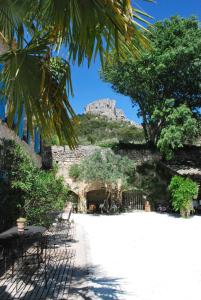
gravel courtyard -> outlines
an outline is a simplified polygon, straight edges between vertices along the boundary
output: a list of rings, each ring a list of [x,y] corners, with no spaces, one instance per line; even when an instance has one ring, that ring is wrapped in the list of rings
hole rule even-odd
[[[189,219],[176,218],[165,214],[138,212],[133,212],[114,216],[76,215],[72,216],[76,224],[75,243],[77,254],[74,277],[72,283],[72,295],[70,299],[121,299],[144,300],[201,300],[201,217],[195,216]]]

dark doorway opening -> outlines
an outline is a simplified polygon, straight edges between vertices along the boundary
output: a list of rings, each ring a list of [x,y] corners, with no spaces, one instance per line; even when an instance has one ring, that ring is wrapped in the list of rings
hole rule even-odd
[[[90,213],[99,213],[101,212],[100,208],[100,204],[102,204],[107,197],[107,194],[105,189],[100,189],[98,190],[93,190],[88,192],[86,196],[87,202],[87,212]]]

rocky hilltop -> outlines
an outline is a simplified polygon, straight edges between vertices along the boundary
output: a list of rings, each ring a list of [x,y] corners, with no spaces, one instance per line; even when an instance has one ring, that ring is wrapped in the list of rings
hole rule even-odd
[[[94,114],[92,115],[102,116],[106,117],[111,120],[124,121],[130,121],[128,120],[127,120],[123,111],[123,110],[116,108],[116,101],[108,98],[104,99],[100,99],[95,101],[88,104],[85,109],[85,113]]]

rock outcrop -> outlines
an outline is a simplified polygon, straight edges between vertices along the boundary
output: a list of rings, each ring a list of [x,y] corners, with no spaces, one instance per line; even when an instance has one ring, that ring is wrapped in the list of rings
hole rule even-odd
[[[111,120],[124,121],[128,121],[126,118],[124,113],[123,110],[116,108],[116,101],[108,98],[104,99],[100,99],[88,104],[85,109],[85,113],[94,114],[92,115],[102,116],[106,117]]]

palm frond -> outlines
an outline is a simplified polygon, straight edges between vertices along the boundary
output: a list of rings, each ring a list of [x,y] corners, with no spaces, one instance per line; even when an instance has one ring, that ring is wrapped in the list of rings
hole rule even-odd
[[[145,25],[147,22],[143,17],[145,14],[138,9],[132,8],[131,1],[125,0],[119,0],[115,1],[111,0],[87,0],[83,1],[77,0],[62,0],[58,1],[52,0],[41,0],[41,9],[40,20],[50,26],[55,34],[58,46],[64,43],[71,59],[81,64],[86,57],[90,65],[93,54],[95,57],[98,51],[102,56],[104,52],[114,47],[121,49],[122,41],[129,49],[129,42],[135,37],[137,38],[137,42],[134,47],[139,50],[143,46],[148,46],[148,41],[142,32],[147,29],[142,25],[142,21]],[[142,31],[138,31],[140,27]],[[58,43],[58,39],[60,39],[60,43]]]
[[[39,0],[0,0],[0,30],[2,37],[8,48],[6,52],[0,57],[0,61],[4,66],[2,76],[4,91],[8,107],[10,125],[16,111],[21,114],[23,107],[25,107],[29,128],[33,133],[33,127],[37,126],[43,134],[50,135],[53,130],[61,139],[66,138],[70,147],[76,146],[76,140],[73,127],[75,116],[68,99],[68,94],[72,92],[72,87],[69,63],[63,61],[64,66],[60,69],[66,69],[64,73],[56,74],[50,57],[50,47],[58,50],[63,45],[66,50],[66,58],[71,62],[77,62],[79,66],[87,57],[88,65],[99,54],[103,65],[105,54],[115,47],[122,56],[129,51],[129,55],[139,56],[142,47],[147,47],[149,42],[144,34],[146,29],[142,24],[148,23],[143,17],[149,17],[145,13],[132,7],[130,0]],[[14,38],[17,44],[13,47]],[[25,32],[28,38],[25,40]]]
[[[66,61],[65,72],[60,77],[55,74],[51,67],[51,64],[44,59],[49,50],[49,48],[45,41],[41,41],[36,45],[30,42],[26,48],[22,49],[11,50],[0,56],[0,63],[4,63],[4,67],[2,75],[3,85],[3,90],[6,96],[8,111],[8,122],[11,127],[14,115],[17,110],[19,115],[22,110],[24,105],[26,111],[28,127],[33,134],[33,127],[38,127],[43,136],[44,135],[50,136],[52,132],[56,132],[60,139],[67,139],[70,147],[74,147],[77,142],[73,127],[73,123],[75,119],[75,115],[70,105],[66,91],[66,81],[69,82],[70,72],[70,67]]]
[[[24,41],[24,21],[27,13],[28,13],[30,6],[27,1],[19,0],[12,1],[10,0],[1,0],[0,3],[0,31],[6,40],[8,45],[12,47],[13,39],[17,40],[18,46],[22,46]]]

